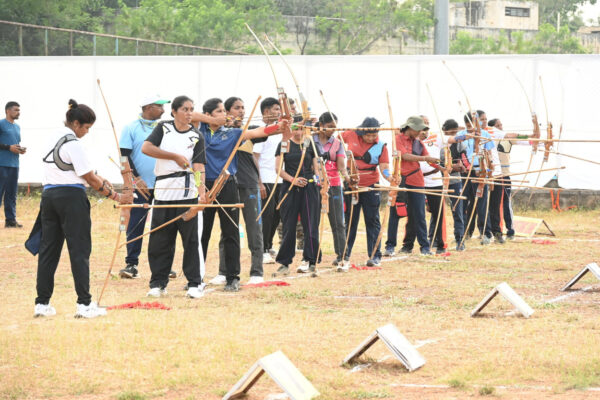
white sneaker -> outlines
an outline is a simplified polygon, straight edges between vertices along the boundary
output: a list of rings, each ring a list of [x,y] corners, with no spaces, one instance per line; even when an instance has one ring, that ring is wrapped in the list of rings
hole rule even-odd
[[[276,261],[272,258],[270,253],[268,252],[267,252],[263,254],[263,264],[274,264],[275,262]]]
[[[167,290],[166,289],[162,289],[158,287],[154,287],[156,288],[152,288],[148,291],[146,296],[149,297],[153,297],[157,298],[163,296],[167,294]]]
[[[264,278],[261,276],[251,276],[248,282],[248,284],[257,284],[262,283],[264,282]]]
[[[190,298],[195,299],[200,298],[204,296],[204,292],[202,288],[198,287],[190,287],[187,291],[187,297]]]
[[[34,310],[34,318],[41,317],[47,317],[56,315],[56,310],[49,304],[36,304]]]
[[[304,273],[308,272],[309,268],[309,264],[308,261],[302,261],[300,265],[299,265],[297,269],[297,273]]]
[[[226,276],[222,275],[218,275],[209,281],[209,284],[214,285],[225,285],[226,283]]]
[[[106,308],[98,307],[95,302],[91,302],[89,305],[77,304],[77,310],[74,318],[94,318],[100,316],[105,316],[107,313]]]

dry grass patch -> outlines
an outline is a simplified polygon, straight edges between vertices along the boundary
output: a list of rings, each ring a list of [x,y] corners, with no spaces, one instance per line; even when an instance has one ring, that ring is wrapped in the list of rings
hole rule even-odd
[[[318,278],[289,279],[291,286],[244,290],[234,295],[217,290],[196,301],[185,298],[184,279],[178,278],[169,284],[169,296],[160,300],[173,310],[111,310],[107,317],[89,321],[74,320],[75,294],[66,251],[59,266],[53,300],[58,316],[47,319],[32,319],[37,261],[21,246],[33,223],[39,198],[20,199],[18,213],[26,228],[21,230],[0,229],[0,289],[3,295],[0,317],[0,397],[14,399],[34,398],[143,399],[219,399],[257,359],[278,350],[283,351],[327,399],[428,398],[456,398],[490,396],[531,399],[548,398],[591,398],[599,393],[582,390],[600,385],[600,284],[589,275],[576,285],[576,289],[592,285],[595,290],[579,293],[558,303],[546,302],[563,294],[558,289],[586,264],[597,260],[597,243],[566,239],[600,239],[597,229],[598,212],[530,213],[526,215],[543,217],[560,237],[556,245],[537,245],[525,240],[482,248],[475,239],[467,243],[467,252],[454,253],[446,259],[412,256],[404,260],[383,263],[383,270],[344,273],[326,272]],[[360,360],[374,365],[356,373],[339,365],[345,356],[377,327],[392,322],[412,343],[425,342],[419,350],[427,360],[425,367],[408,374],[394,358],[381,360],[390,353],[380,342],[372,348]],[[93,207],[92,294],[97,296],[109,264],[116,234],[117,212],[106,202]],[[470,311],[492,288],[505,280],[536,310],[530,319],[504,315],[512,307],[501,297],[494,299],[479,318],[470,318]],[[130,281],[111,279],[102,303],[112,305],[142,300],[147,290],[149,274],[144,245],[140,266],[142,279]],[[266,377],[250,393],[250,399],[261,399],[280,390]],[[216,231],[211,242],[207,272],[210,278],[217,272]],[[367,260],[364,236],[358,236],[353,259],[356,264]],[[325,236],[323,270],[334,259],[330,234]],[[242,273],[244,282],[249,272],[249,251],[243,250]],[[181,252],[178,248],[174,269],[180,272]],[[265,276],[270,276],[277,266],[265,265]],[[400,386],[408,384],[439,385],[433,388]],[[121,251],[115,270],[122,268],[124,255]]]

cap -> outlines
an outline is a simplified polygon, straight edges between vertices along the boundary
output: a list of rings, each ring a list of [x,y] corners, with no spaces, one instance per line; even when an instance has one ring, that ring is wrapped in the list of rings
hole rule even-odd
[[[140,106],[141,107],[152,104],[157,104],[161,105],[166,104],[172,102],[169,100],[165,100],[161,98],[162,97],[157,94],[153,95],[148,95],[141,99]]]
[[[366,117],[358,128],[374,128],[372,129],[368,129],[360,130],[357,132],[361,137],[363,134],[370,133],[376,133],[378,132],[378,128],[382,125],[376,118],[370,117]]]
[[[401,129],[406,129],[404,128],[409,127],[415,131],[419,131],[428,130],[429,128],[425,123],[422,117],[418,116],[410,116],[407,120],[401,127]]]

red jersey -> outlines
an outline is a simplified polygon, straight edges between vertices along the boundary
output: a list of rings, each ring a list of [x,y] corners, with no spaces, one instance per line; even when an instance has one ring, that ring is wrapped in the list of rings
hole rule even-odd
[[[386,145],[377,139],[375,143],[366,143],[361,137],[357,135],[355,131],[346,131],[341,134],[348,148],[353,154],[356,161],[356,165],[359,171],[359,186],[365,187],[374,185],[379,182],[379,173],[377,166],[381,164],[389,163],[389,158]],[[368,151],[371,156],[371,163],[368,163],[362,159]]]
[[[397,150],[402,154],[412,154],[420,156],[430,156],[424,144],[418,139],[413,139],[404,134],[401,134],[396,136],[396,140]],[[415,161],[409,161],[401,160],[401,175],[406,178],[406,184],[411,186],[424,187],[424,177],[422,171],[421,171],[419,162]]]

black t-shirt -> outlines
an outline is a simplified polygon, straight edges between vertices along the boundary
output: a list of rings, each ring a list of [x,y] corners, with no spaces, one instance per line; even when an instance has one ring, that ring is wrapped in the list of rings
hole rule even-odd
[[[298,176],[310,179],[313,177],[314,173],[313,168],[313,159],[315,156],[312,146],[309,140],[305,140],[301,146],[290,140],[289,143],[289,151],[283,155],[284,159],[284,171],[293,177],[297,172],[302,154],[302,149],[306,146],[306,153],[303,162],[303,167]],[[281,150],[281,143],[279,143],[275,155],[279,157]]]

